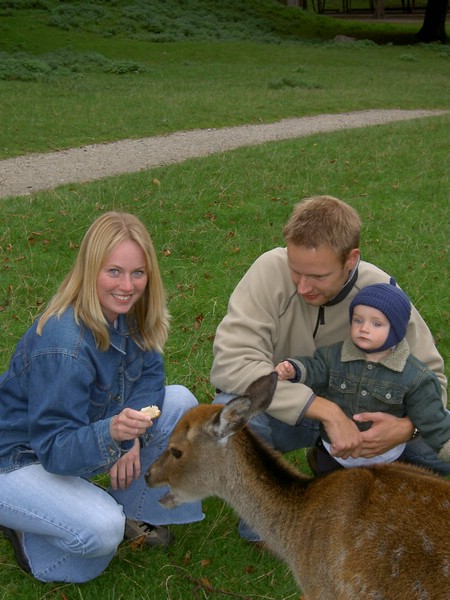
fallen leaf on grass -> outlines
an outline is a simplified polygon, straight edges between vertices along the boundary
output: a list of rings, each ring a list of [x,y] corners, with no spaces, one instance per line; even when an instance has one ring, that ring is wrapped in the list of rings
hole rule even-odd
[[[211,564],[211,560],[209,559],[204,559],[200,561],[200,566],[203,567],[209,566]]]
[[[204,315],[200,314],[195,317],[194,329],[197,330],[201,327],[202,322],[204,319]]]
[[[132,540],[130,543],[131,548],[133,552],[139,551],[143,551],[142,550],[145,544],[145,535],[142,535]]]

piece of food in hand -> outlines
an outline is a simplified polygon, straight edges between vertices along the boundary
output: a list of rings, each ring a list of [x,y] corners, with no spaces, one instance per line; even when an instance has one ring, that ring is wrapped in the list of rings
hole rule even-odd
[[[160,409],[155,405],[150,405],[142,408],[141,411],[147,414],[153,419],[159,417],[161,413]]]

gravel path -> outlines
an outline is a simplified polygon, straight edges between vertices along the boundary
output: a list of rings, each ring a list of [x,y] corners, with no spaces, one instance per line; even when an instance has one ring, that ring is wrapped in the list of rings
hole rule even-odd
[[[260,125],[251,125],[179,132],[163,136],[134,140],[126,140],[110,143],[92,145],[50,153],[32,154],[0,161],[0,197],[21,196],[67,184],[91,181],[125,173],[130,173],[172,163],[246,146],[301,137],[323,132],[385,124],[392,122],[446,114],[450,111],[440,110],[369,110],[349,113],[331,114],[299,118],[285,119],[275,123]]]

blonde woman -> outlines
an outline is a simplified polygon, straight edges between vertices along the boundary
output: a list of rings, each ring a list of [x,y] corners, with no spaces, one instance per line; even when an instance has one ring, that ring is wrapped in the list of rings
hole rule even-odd
[[[203,518],[200,504],[195,503],[170,510],[163,509],[157,502],[164,491],[147,488],[143,476],[144,469],[161,454],[175,425],[184,412],[198,402],[184,386],[165,386],[164,366],[161,354],[168,334],[169,318],[158,263],[150,236],[140,220],[128,213],[106,212],[93,223],[84,237],[75,263],[43,313],[19,341],[7,372],[0,377],[0,530],[12,544],[17,562],[25,571],[42,581],[84,582],[96,577],[108,566],[124,536],[129,539],[140,536],[149,545],[168,545],[172,535],[165,525],[197,521]],[[105,490],[90,481],[93,476],[105,472],[110,474],[110,489]],[[162,413],[155,421],[141,408],[156,405]]]

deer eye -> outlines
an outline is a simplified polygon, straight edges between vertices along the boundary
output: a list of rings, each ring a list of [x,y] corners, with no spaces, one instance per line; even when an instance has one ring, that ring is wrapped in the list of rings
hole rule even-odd
[[[177,459],[181,458],[182,454],[182,451],[177,448],[171,446],[170,451],[173,457]]]

